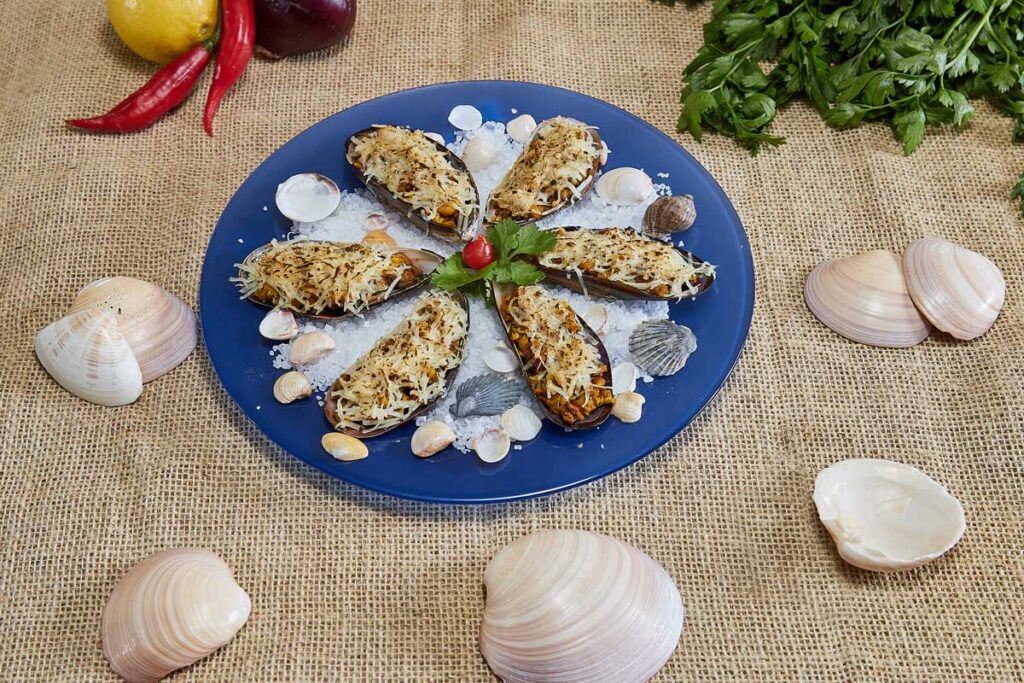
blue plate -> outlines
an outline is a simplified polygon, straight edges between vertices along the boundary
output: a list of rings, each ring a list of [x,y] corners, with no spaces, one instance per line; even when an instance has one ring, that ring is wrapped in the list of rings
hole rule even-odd
[[[270,439],[303,461],[339,479],[398,497],[448,503],[492,503],[546,495],[598,479],[643,458],[685,427],[714,396],[732,370],[747,336],[754,302],[754,271],[749,245],[740,220],[724,192],[701,165],[668,136],[633,115],[600,100],[559,88],[522,82],[478,81],[440,84],[403,91],[359,104],[321,121],[283,145],[250,175],[226,206],[207,248],[200,291],[201,324],[209,354],[224,387],[245,413]],[[376,123],[394,123],[440,132],[450,141],[454,136],[446,117],[454,104],[474,104],[488,121],[512,119],[512,108],[541,120],[558,115],[572,116],[598,127],[613,153],[608,167],[633,166],[667,172],[674,194],[691,193],[699,212],[695,226],[685,234],[686,248],[718,266],[718,276],[712,289],[698,299],[671,305],[671,317],[695,331],[699,347],[682,372],[638,387],[647,398],[641,422],[627,425],[611,418],[598,429],[569,434],[548,424],[534,441],[496,465],[484,465],[475,456],[450,449],[425,461],[414,457],[409,448],[412,424],[367,442],[371,456],[351,463],[336,461],[322,450],[319,438],[330,429],[320,407],[312,400],[282,406],[272,398],[272,386],[279,372],[271,366],[269,351],[273,343],[258,336],[257,326],[267,310],[240,299],[229,279],[250,249],[285,235],[291,224],[274,209],[274,190],[283,179],[300,172],[318,172],[335,179],[342,188],[360,188],[360,183],[344,161],[344,143],[350,134]]]

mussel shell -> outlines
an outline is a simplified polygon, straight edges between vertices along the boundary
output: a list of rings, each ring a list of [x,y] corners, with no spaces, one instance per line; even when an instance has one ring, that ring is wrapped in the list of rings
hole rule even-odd
[[[563,286],[577,292],[586,294],[595,293],[619,299],[633,300],[678,301],[676,297],[662,296],[621,283],[604,280],[582,273],[582,281],[575,271],[562,270],[544,266],[535,261],[537,268],[551,277],[545,281]],[[715,277],[703,274],[698,276],[696,291],[692,293],[688,291],[683,294],[682,299],[692,299],[709,290],[714,281]],[[673,245],[669,245],[695,268],[705,264],[703,260],[691,253]],[[571,232],[589,229],[578,226],[552,228]],[[661,244],[665,243],[640,234],[629,228],[639,238]],[[615,228],[596,228],[594,232],[604,232]]]
[[[455,229],[429,221],[409,204],[390,192],[384,184],[369,177],[361,170],[352,166],[353,171],[379,202],[403,215],[414,225],[430,235],[449,242],[458,243],[468,242],[472,235],[464,235]],[[428,137],[431,143],[444,153],[449,162],[457,169],[467,174],[479,201],[479,193],[472,175],[461,159],[444,145]],[[346,158],[354,138],[374,132],[378,126],[372,126],[355,133],[350,137],[346,149]],[[473,210],[466,220],[467,226],[475,226],[479,213],[479,208]]]
[[[395,250],[400,251],[410,258],[414,265],[422,271],[425,277],[420,281],[409,287],[402,289],[397,288],[393,290],[390,296],[362,310],[360,314],[364,313],[386,303],[393,301],[401,295],[416,291],[430,282],[430,273],[445,259],[438,254],[429,250],[404,247],[400,247]],[[349,311],[338,314],[313,314],[301,312],[295,314],[308,318],[323,320],[336,320],[346,318],[354,314]],[[272,242],[256,248],[245,257],[245,263],[254,260],[272,247]],[[259,305],[269,308],[276,308],[274,305],[249,296],[248,300]],[[341,245],[346,243],[327,240],[295,240],[295,242],[327,242]],[[243,275],[239,270],[239,276]],[[286,310],[291,310],[281,306]]]
[[[560,427],[571,430],[580,430],[593,428],[599,426],[611,415],[612,405],[608,404],[600,406],[584,419],[576,423],[567,423],[560,417],[549,410],[541,398],[537,395],[538,403],[547,418]],[[516,284],[496,283],[492,281],[491,286],[492,296],[498,311],[499,318],[505,331],[509,346],[515,353],[519,361],[521,371],[528,385],[532,391],[524,360],[508,334],[508,325],[501,311],[502,303],[506,297],[511,296],[516,288]],[[606,367],[606,384],[610,391],[612,386],[611,365],[607,351],[597,334],[591,329],[579,314],[575,314],[578,321],[589,342],[596,345],[601,361]]]
[[[444,376],[445,391],[436,398],[413,411],[400,423],[384,428],[367,431],[363,431],[352,429],[337,429],[338,420],[337,415],[337,400],[332,395],[334,388],[334,383],[326,394],[323,407],[325,416],[332,428],[343,434],[361,439],[365,439],[380,436],[406,424],[428,410],[439,400],[445,396],[455,380],[462,363],[446,372]],[[456,303],[464,309],[467,317],[467,330],[470,324],[470,310],[469,303],[462,291],[452,290],[448,292]]]

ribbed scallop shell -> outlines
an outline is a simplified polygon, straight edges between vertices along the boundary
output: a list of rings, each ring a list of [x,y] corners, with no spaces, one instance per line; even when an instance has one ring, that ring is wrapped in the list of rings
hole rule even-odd
[[[456,401],[450,408],[452,415],[459,418],[471,416],[486,416],[499,415],[519,401],[520,389],[517,383],[509,378],[488,374],[471,377],[456,389]]]
[[[672,655],[680,638],[684,616],[682,600],[671,578],[658,563],[637,549],[608,536],[577,530],[536,531],[499,550],[488,566],[484,577],[487,595],[481,633],[481,649],[492,670],[507,683],[553,682],[566,683],[639,683],[652,677]]]
[[[229,568],[219,557],[206,550],[185,548],[168,550],[150,556],[130,570],[115,587],[104,610],[102,622],[103,653],[116,673],[128,681],[137,682],[155,681],[210,654],[230,641],[248,618],[251,607],[249,597],[235,581]]]
[[[697,348],[696,338],[690,329],[668,320],[661,319],[646,321],[637,326],[631,334],[629,341],[630,354],[637,365],[653,375],[668,376],[680,371],[685,365],[689,357]]]
[[[875,250],[844,258],[833,259],[820,263],[808,276],[804,292],[806,305],[821,322],[837,333],[854,341],[874,346],[899,348],[913,346],[924,340],[932,328],[915,307],[907,290],[898,257],[893,253],[882,250]]]
[[[999,268],[983,255],[942,239],[922,238],[911,243],[903,254],[903,270],[908,290],[915,304],[934,326],[960,340],[971,340],[984,334],[994,323],[1004,303],[1005,297],[1005,281]]]

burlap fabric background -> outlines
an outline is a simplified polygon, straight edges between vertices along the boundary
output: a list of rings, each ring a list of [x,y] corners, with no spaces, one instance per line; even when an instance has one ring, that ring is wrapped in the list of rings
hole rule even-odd
[[[775,127],[790,143],[753,159],[729,141],[712,137],[703,145],[672,134],[705,164],[733,199],[750,236],[757,268],[757,304],[748,344],[736,371],[712,406],[671,444],[622,473],[572,492],[518,505],[444,508],[392,500],[327,478],[277,449],[249,424],[220,387],[201,346],[179,370],[148,386],[136,406],[103,409],[75,399],[51,382],[32,356],[33,333],[62,312],[78,289],[96,277],[124,274],[163,284],[195,306],[204,247],[222,207],[251,169],[289,137],[336,110],[397,89],[448,80],[495,77],[549,82],[606,99],[672,132],[680,70],[697,49],[708,6],[665,8],[642,0],[408,1],[362,0],[356,34],[343,50],[276,63],[257,61],[223,107],[214,141],[200,131],[201,95],[146,133],[119,137],[77,135],[61,125],[62,117],[100,112],[145,80],[151,70],[118,43],[99,3],[27,1],[1,4],[0,193],[3,233],[0,321],[0,675],[5,680],[111,680],[100,650],[99,621],[106,596],[123,572],[152,551],[185,544],[210,548],[225,558],[253,599],[252,617],[233,643],[174,680],[231,681],[354,680],[478,681],[492,678],[476,646],[486,562],[498,548],[532,529],[574,527],[612,534],[645,550],[669,570],[684,597],[687,619],[679,648],[657,680],[674,680],[1020,680],[1024,675],[1022,632],[1024,457],[1023,221],[1007,200],[1008,187],[1024,168],[1024,148],[1009,146],[1010,123],[985,106],[968,132],[933,135],[911,159],[904,158],[881,125],[843,133],[828,130],[805,105],[788,106]],[[996,327],[980,341],[959,344],[939,335],[908,351],[880,350],[856,345],[828,332],[807,313],[800,294],[806,273],[822,258],[876,248],[895,250],[922,234],[953,239],[991,256],[1005,272],[1009,300]],[[967,508],[968,532],[953,552],[927,568],[896,576],[873,575],[844,565],[817,519],[810,496],[816,472],[837,460],[861,456],[888,457],[917,465],[948,486]]]

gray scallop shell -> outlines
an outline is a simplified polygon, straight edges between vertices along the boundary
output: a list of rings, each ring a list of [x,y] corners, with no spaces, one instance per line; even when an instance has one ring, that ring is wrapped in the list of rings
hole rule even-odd
[[[520,401],[520,387],[514,379],[500,377],[496,375],[479,375],[469,379],[456,389],[456,401],[450,408],[451,413],[458,418],[473,416],[487,416],[498,415]]]
[[[629,351],[636,365],[653,375],[667,376],[675,374],[685,366],[688,358],[697,348],[697,339],[688,327],[678,325],[670,320],[647,320],[635,328],[629,339]]]

